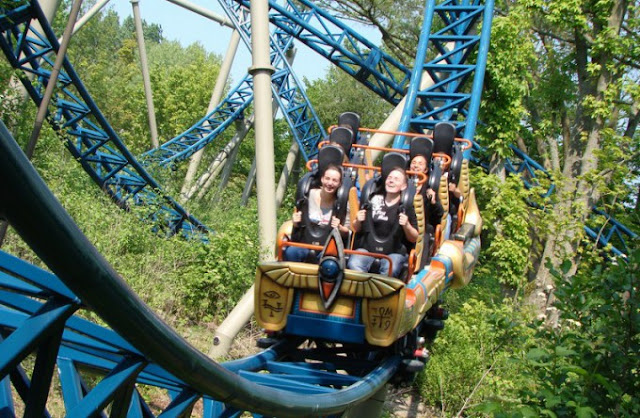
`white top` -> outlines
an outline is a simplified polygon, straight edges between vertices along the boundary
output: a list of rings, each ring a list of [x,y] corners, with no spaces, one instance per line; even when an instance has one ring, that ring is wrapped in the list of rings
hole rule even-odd
[[[308,212],[308,216],[310,220],[314,223],[321,225],[328,225],[331,223],[332,213],[332,207],[323,208],[320,205],[321,200],[320,195],[320,188],[310,189],[309,195]]]

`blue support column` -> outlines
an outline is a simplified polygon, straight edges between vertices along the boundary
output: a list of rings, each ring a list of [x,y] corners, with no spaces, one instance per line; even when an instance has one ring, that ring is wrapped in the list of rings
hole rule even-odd
[[[423,25],[407,97],[400,124],[399,132],[432,130],[437,123],[443,121],[453,122],[459,137],[464,130],[464,138],[473,139],[481,97],[493,12],[493,0],[484,3],[480,0],[444,1],[427,0]],[[420,83],[424,72],[434,80],[432,84],[423,88]],[[394,147],[405,147],[405,138],[398,136],[394,142]],[[480,36],[474,33],[479,25],[483,25]],[[473,76],[473,81],[470,88],[467,81]]]
[[[108,375],[94,388],[88,394],[76,407],[69,411],[67,417],[72,418],[81,418],[91,416],[101,410],[112,401],[119,390],[135,381],[137,376],[146,364],[146,361],[139,359],[125,359]]]
[[[408,132],[415,105],[417,94],[420,88],[421,81],[423,76],[423,64],[426,59],[427,52],[433,19],[435,3],[431,0],[427,0],[425,7],[424,18],[417,50],[415,65],[412,71],[411,78],[406,96],[405,107],[399,123],[398,131],[403,132]],[[395,136],[393,144],[393,148],[404,148],[406,137],[402,136]]]
[[[59,328],[73,313],[77,308],[77,306],[55,300],[52,300],[43,305],[41,309],[25,322],[0,344],[0,377],[5,376],[9,371],[15,367],[28,355],[46,339],[58,332]]]
[[[11,417],[15,416],[15,410],[13,402],[11,386],[9,377],[4,377],[0,382],[0,417]]]
[[[462,137],[473,141],[475,134],[475,127],[476,127],[482,94],[486,64],[490,43],[490,37],[492,24],[494,4],[494,0],[485,0],[485,6],[483,16],[482,27],[475,74],[471,90],[471,98],[465,129]],[[470,148],[463,153],[465,159],[469,159],[472,151]]]
[[[24,416],[41,416],[45,413],[47,400],[49,395],[49,391],[56,363],[56,359],[62,338],[63,324],[52,326],[53,332],[49,338],[39,345],[31,379],[31,384],[28,397],[25,401],[25,411]]]
[[[63,398],[66,410],[72,410],[75,406],[79,404],[86,393],[83,389],[83,384],[80,376],[77,371],[73,361],[68,358],[60,357],[58,360],[58,366],[59,376],[61,383]]]

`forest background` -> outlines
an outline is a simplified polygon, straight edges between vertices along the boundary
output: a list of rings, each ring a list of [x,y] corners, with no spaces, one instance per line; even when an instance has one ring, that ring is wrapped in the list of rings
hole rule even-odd
[[[473,169],[472,180],[484,219],[483,248],[471,285],[460,291],[446,293],[445,303],[452,315],[430,348],[431,360],[412,386],[424,402],[443,415],[548,416],[640,416],[640,315],[638,299],[639,241],[628,241],[627,259],[616,258],[584,236],[584,225],[603,225],[605,219],[592,217],[591,207],[602,208],[636,233],[640,232],[639,174],[640,70],[640,2],[619,0],[497,1],[476,141],[486,148],[491,170]],[[32,158],[33,164],[91,241],[142,298],[183,335],[206,352],[213,331],[252,283],[258,254],[256,201],[252,196],[245,207],[240,198],[253,157],[254,145],[252,133],[243,141],[228,179],[211,182],[185,201],[189,211],[217,232],[208,244],[156,236],[140,218],[117,208],[92,182],[51,129],[45,127]],[[72,40],[68,56],[96,102],[131,151],[137,156],[150,148],[148,123],[133,22],[107,10],[89,22]],[[144,24],[159,134],[165,141],[179,134],[204,115],[222,59],[198,44],[186,46],[165,39],[159,25]],[[417,0],[390,1],[324,1],[325,8],[381,31],[384,49],[411,67],[424,4]],[[325,127],[331,125],[342,111],[355,111],[362,116],[363,126],[378,127],[392,108],[336,68],[331,68],[322,79],[305,82],[308,95]],[[5,60],[0,60],[0,116],[24,148],[29,139],[36,113],[32,103],[22,101],[9,86],[13,73]],[[526,188],[520,178],[505,176],[505,158],[513,158],[511,144],[523,150],[543,165],[550,177],[542,176],[538,187]],[[187,168],[181,165],[178,169],[152,172],[170,195],[179,196]],[[275,120],[276,174],[281,170],[292,139],[285,122]],[[29,248],[10,229],[1,249],[41,265]],[[227,132],[205,151],[203,161],[210,162],[234,134]],[[54,22],[55,33],[62,33],[71,4],[65,0]],[[280,223],[291,214],[293,189],[291,185],[279,212]],[[552,182],[556,190],[547,197],[546,192]],[[198,174],[208,170],[204,162]],[[93,2],[83,3],[85,12]]]

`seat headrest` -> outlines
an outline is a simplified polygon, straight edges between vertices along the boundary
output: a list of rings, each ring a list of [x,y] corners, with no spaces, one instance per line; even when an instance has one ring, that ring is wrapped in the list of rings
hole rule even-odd
[[[329,138],[330,143],[337,144],[342,147],[343,150],[346,155],[349,155],[352,146],[354,133],[348,128],[344,127],[335,127],[331,132]]]
[[[399,153],[395,152],[391,152],[386,154],[383,158],[381,166],[381,176],[384,182],[385,181],[389,173],[393,170],[397,168],[404,170],[406,170],[407,164],[407,160],[404,154]]]
[[[425,137],[416,137],[411,141],[410,146],[410,162],[416,155],[422,155],[426,160],[427,164],[429,164],[433,150],[434,145],[433,141],[429,138]]]
[[[462,149],[462,145],[456,143],[453,147],[453,151],[452,160],[450,168],[450,173],[449,182],[453,183],[457,185],[459,181],[462,169],[463,162],[464,158],[463,150]]]
[[[338,125],[346,125],[350,126],[354,136],[353,139],[357,139],[358,133],[360,126],[360,117],[357,113],[351,112],[345,112],[340,114],[338,120]]]
[[[341,167],[343,160],[344,156],[344,152],[340,146],[330,144],[323,147],[319,150],[318,157],[318,173],[323,174],[325,170],[328,166],[333,165]]]
[[[433,139],[434,144],[433,149],[433,153],[444,153],[448,155],[448,156],[452,156],[452,147],[454,143],[455,139],[456,131],[455,127],[452,123],[446,122],[441,122],[436,124],[434,128]]]

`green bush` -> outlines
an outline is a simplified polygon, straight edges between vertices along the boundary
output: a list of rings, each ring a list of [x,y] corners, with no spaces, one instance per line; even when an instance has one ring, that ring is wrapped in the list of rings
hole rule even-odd
[[[56,136],[47,130],[40,140],[34,160],[47,184],[89,240],[131,287],[138,296],[163,317],[171,321],[178,319],[184,323],[202,322],[223,318],[252,284],[255,273],[257,254],[256,206],[244,207],[239,206],[239,197],[225,196],[217,207],[209,208],[208,216],[214,232],[208,244],[175,236],[170,238],[153,232],[151,223],[143,221],[153,208],[133,206],[128,212],[118,208],[91,180],[66,150],[62,149]],[[38,265],[42,264],[23,241],[11,230],[2,249]]]
[[[235,209],[227,208],[221,208],[219,214],[228,220],[225,224],[220,223],[215,232],[210,238],[209,244],[200,248],[197,254],[196,262],[191,264],[186,270],[183,281],[185,296],[185,306],[188,310],[187,315],[193,319],[207,320],[223,318],[235,305],[249,287],[253,284],[259,252],[259,246],[257,232],[257,224],[255,208],[239,206],[239,197],[230,200],[235,202]]]
[[[471,299],[463,304],[459,312],[451,316],[446,322],[445,328],[438,336],[431,348],[431,360],[417,381],[421,394],[429,404],[438,408],[447,416],[454,415],[465,410],[498,393],[508,393],[513,386],[517,372],[510,359],[522,340],[528,333],[519,314],[507,304],[498,305],[491,307],[480,301]]]
[[[526,199],[537,193],[526,189],[519,177],[511,176],[504,181],[494,175],[485,174],[478,170],[474,170],[474,182],[483,218],[484,240],[483,244],[486,248],[481,252],[481,258],[477,268],[477,273],[481,275],[493,275],[503,285],[519,290],[523,288],[527,278],[526,274],[530,266],[529,255],[532,244],[532,240],[529,234],[532,223],[538,221],[542,213],[528,206]]]
[[[559,326],[555,328],[538,327],[534,344],[528,346],[526,357],[521,360],[524,374],[529,378],[529,384],[519,386],[516,395],[517,401],[510,403],[493,403],[485,407],[485,412],[495,412],[495,416],[549,416],[556,417],[577,416],[581,417],[598,416],[640,416],[640,305],[638,297],[640,250],[636,248],[629,256],[628,262],[600,264],[590,271],[581,270],[573,277],[566,277],[567,268],[563,273],[552,271],[556,280],[555,306],[560,312]]]

